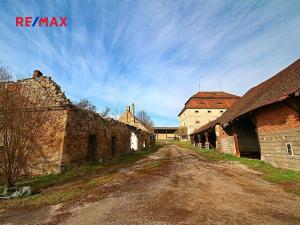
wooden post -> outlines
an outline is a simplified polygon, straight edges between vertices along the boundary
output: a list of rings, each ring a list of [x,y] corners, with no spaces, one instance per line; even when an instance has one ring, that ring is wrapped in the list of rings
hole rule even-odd
[[[234,141],[236,153],[237,156],[240,157],[240,152],[238,142],[238,135],[236,133],[232,133],[234,134]]]
[[[205,148],[209,149],[209,133],[207,132],[205,132]]]

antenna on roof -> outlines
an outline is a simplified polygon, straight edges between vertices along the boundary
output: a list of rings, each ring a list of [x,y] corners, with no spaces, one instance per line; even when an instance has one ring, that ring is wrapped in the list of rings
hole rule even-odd
[[[219,84],[220,86],[220,93],[222,90],[222,84],[221,80]]]
[[[200,89],[201,85],[200,87],[200,81],[199,84],[199,91],[200,93]]]

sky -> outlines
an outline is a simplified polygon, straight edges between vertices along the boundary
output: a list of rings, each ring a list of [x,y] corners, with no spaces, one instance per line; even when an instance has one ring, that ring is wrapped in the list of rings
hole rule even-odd
[[[190,96],[199,91],[225,91],[242,96],[247,90],[272,76],[299,58],[300,54],[300,1],[253,0],[231,1],[208,0],[204,1],[177,0],[121,0],[116,1],[104,0],[93,1],[83,0],[63,1],[45,0],[34,1],[0,0],[0,61],[7,66],[12,74],[30,76],[36,68],[58,83],[71,101],[75,102],[88,97],[101,112],[107,105],[115,115],[120,114],[128,104],[135,103],[137,111],[144,110],[150,114],[156,126],[178,126],[178,114]],[[16,16],[43,16],[67,16],[67,27],[16,27]]]

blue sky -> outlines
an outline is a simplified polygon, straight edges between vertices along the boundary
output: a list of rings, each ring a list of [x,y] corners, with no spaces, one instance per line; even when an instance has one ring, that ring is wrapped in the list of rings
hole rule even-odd
[[[90,98],[100,111],[108,106],[116,113],[120,113],[126,105],[135,102],[137,110],[145,109],[150,114],[157,126],[178,126],[177,116],[188,97],[198,91],[200,82],[201,90],[218,91],[222,82],[222,90],[240,95],[244,94],[248,89],[273,75],[300,57],[300,0],[276,1],[253,1],[221,1],[217,0],[195,1],[182,0],[178,1],[157,0],[115,1],[103,0],[95,1],[79,0],[65,1],[33,1],[1,0],[0,5],[0,61],[9,67],[10,71],[15,74],[31,75],[34,69],[39,69],[46,75],[51,75],[61,86],[71,100],[76,101],[82,98]],[[15,16],[68,16],[68,28],[21,28],[15,26]]]

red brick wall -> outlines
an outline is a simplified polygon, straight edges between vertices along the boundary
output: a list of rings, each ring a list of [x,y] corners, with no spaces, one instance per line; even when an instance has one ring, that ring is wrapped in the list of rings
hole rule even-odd
[[[275,104],[271,106],[269,106],[260,111],[257,115],[257,123],[258,131],[261,132],[267,132],[276,131],[284,129],[295,128],[300,127],[300,120],[299,116],[296,111],[295,111],[289,107],[282,103],[278,103],[280,104]]]
[[[300,170],[300,123],[299,114],[295,111],[283,103],[279,103],[263,108],[257,113],[257,127],[260,144],[261,152],[261,159],[266,161],[270,163],[275,166],[289,169]],[[293,155],[289,155],[287,151],[287,142],[292,146]]]
[[[234,154],[235,156],[236,152],[234,140],[234,137],[227,134],[224,130],[220,125],[216,125],[217,142],[215,143],[217,144],[216,149],[220,152],[232,154]]]

